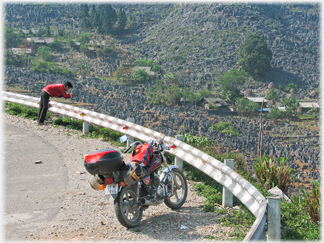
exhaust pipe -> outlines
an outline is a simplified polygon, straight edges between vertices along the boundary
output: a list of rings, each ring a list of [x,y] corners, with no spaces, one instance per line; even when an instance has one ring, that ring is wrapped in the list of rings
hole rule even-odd
[[[140,204],[149,206],[153,206],[151,205],[155,206],[163,202],[164,200],[163,198],[162,200],[158,202],[154,202],[146,199],[145,198],[141,198],[140,200]]]

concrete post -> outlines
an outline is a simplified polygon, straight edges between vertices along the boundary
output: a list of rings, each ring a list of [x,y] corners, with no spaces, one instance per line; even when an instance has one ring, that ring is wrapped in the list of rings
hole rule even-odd
[[[183,160],[177,157],[175,157],[175,165],[179,167],[178,168],[182,171],[183,171]],[[174,137],[178,140],[183,141],[183,135],[177,135]]]
[[[280,241],[281,235],[281,213],[280,198],[278,197],[267,197],[268,202],[267,211],[267,227],[268,225],[267,234],[267,240],[270,241]]]
[[[87,122],[83,122],[83,134],[85,134],[89,133],[89,125],[91,125]]]
[[[225,207],[233,207],[233,196],[232,192],[227,189],[224,187],[223,188],[222,206]],[[234,169],[234,159],[225,159],[223,163],[232,169]]]
[[[129,139],[127,141],[127,147],[129,147],[132,142],[133,140],[134,142],[134,138],[133,137],[129,137]],[[135,123],[135,119],[133,118],[127,118],[126,121],[133,123]]]

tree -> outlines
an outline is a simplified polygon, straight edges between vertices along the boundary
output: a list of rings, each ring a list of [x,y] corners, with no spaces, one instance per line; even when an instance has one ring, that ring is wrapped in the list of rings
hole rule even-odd
[[[98,27],[100,24],[99,18],[99,14],[97,13],[96,6],[95,4],[91,4],[90,7],[89,15],[90,21],[90,25],[91,23],[92,28],[98,28]]]
[[[99,33],[102,33],[109,34],[113,33],[113,26],[117,19],[117,16],[115,11],[112,7],[111,4],[100,4],[98,8],[99,20],[101,24],[99,26],[99,30],[98,28]]]
[[[286,113],[288,116],[292,116],[296,115],[298,106],[299,106],[299,103],[298,103],[293,95],[292,95],[289,97],[284,99],[283,101],[283,105],[286,109]]]
[[[10,29],[7,27],[5,27],[5,41],[4,39],[5,44],[5,48],[7,48],[18,47],[22,40],[23,40],[24,36],[22,32],[19,32],[14,29]]]
[[[150,81],[150,78],[151,80],[149,73],[148,75],[144,69],[140,69],[135,72],[133,74],[134,81],[142,83],[149,81]]]
[[[280,119],[284,118],[285,115],[283,111],[279,110],[277,107],[273,106],[273,108],[272,106],[267,116],[267,118],[271,119],[272,120]]]
[[[259,105],[256,103],[244,98],[240,98],[236,100],[236,108],[239,114],[245,116],[252,116],[256,114],[259,108]]]
[[[246,72],[242,70],[233,69],[218,78],[218,81],[221,87],[222,91],[222,97],[228,101],[235,104],[235,100],[244,96],[240,91],[248,76]]]
[[[117,33],[118,35],[122,35],[124,30],[127,23],[127,19],[125,11],[120,7],[120,8],[117,14],[117,20],[118,24]]]
[[[89,47],[87,43],[86,44],[82,44],[80,47],[80,52],[85,53],[83,54],[87,54],[89,51],[88,47]]]
[[[44,60],[42,61],[51,61],[52,57],[51,53],[50,48],[46,46],[41,46],[43,47],[39,47],[37,53],[39,58],[40,57],[42,59]]]
[[[78,14],[79,19],[80,17],[81,23],[81,27],[86,28],[90,27],[91,25],[89,19],[89,9],[87,4],[81,4],[80,7]]]
[[[78,41],[82,44],[88,44],[89,40],[90,42],[91,33],[82,33],[78,39]]]
[[[272,105],[274,105],[279,99],[278,93],[276,92],[274,88],[273,87],[267,95],[266,94],[266,99],[272,101]]]
[[[238,61],[238,65],[239,65],[249,74],[254,77],[262,76],[269,72],[271,68],[270,64],[272,59],[272,51],[268,49],[267,44],[259,34],[249,33],[245,40],[239,49],[238,54],[240,58]]]
[[[181,104],[180,103],[181,99],[183,96],[183,94],[180,88],[174,85],[171,85],[167,92],[167,97],[169,102],[173,105]]]

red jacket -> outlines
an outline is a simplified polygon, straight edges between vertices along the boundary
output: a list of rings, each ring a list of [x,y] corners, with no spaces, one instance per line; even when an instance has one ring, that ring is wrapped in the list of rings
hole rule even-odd
[[[52,84],[43,88],[44,91],[47,92],[50,96],[51,97],[64,97],[66,99],[70,98],[73,96],[70,94],[66,93],[64,84]]]

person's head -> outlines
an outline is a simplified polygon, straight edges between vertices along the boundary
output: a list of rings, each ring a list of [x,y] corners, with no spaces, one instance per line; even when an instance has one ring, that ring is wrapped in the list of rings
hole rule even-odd
[[[67,91],[72,88],[73,88],[73,86],[71,82],[67,81],[64,83],[65,89]]]

